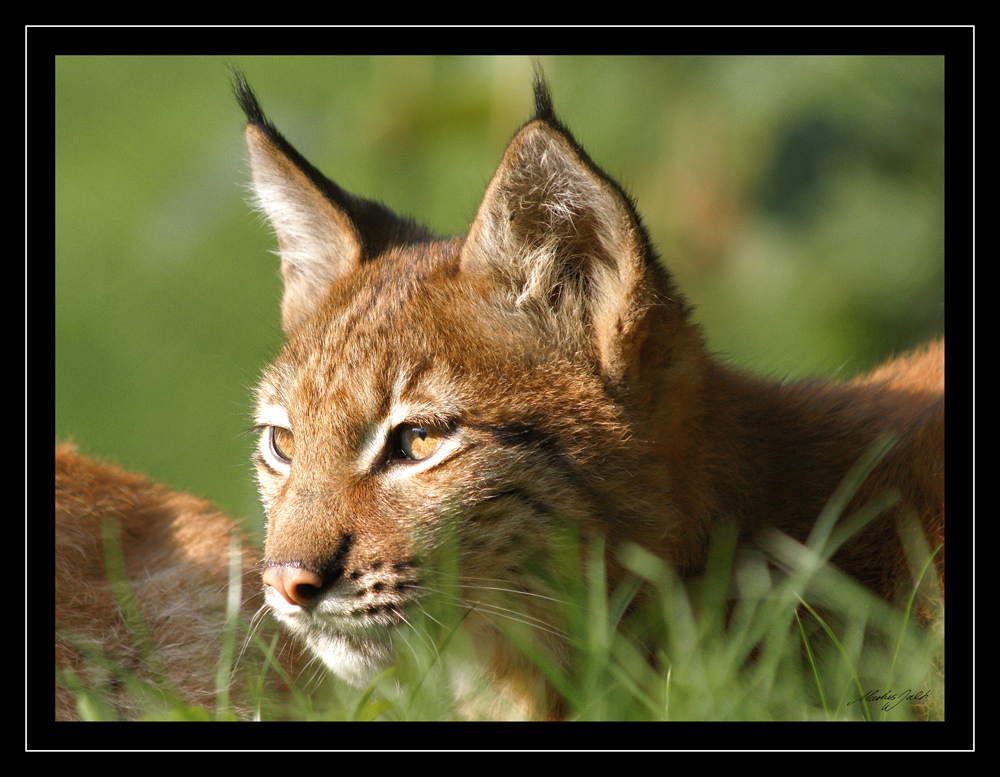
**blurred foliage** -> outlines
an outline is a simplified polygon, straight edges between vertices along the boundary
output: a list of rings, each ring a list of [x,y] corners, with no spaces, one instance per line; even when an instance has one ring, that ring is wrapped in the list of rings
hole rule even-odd
[[[557,112],[597,162],[633,194],[667,266],[694,303],[711,348],[729,361],[784,378],[816,373],[848,377],[943,330],[944,61],[942,57],[542,57]],[[241,115],[230,94],[228,60],[220,57],[72,57],[56,60],[56,433],[87,450],[186,490],[204,494],[239,516],[259,514],[247,460],[250,395],[259,370],[279,345],[279,279],[271,234],[248,209]],[[232,62],[243,69],[273,121],[307,157],[349,191],[376,198],[446,234],[465,232],[509,137],[531,113],[531,61],[512,57],[238,57]]]

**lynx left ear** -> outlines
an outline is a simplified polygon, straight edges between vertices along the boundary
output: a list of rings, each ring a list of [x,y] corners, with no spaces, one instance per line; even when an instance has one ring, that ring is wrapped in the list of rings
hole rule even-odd
[[[540,79],[536,85],[536,116],[514,136],[479,208],[462,251],[462,270],[471,275],[488,274],[520,308],[535,312],[558,340],[575,347],[582,346],[596,356],[606,377],[619,381],[635,353],[639,324],[650,304],[651,290],[647,275],[648,243],[631,201],[592,162],[553,115],[547,91]],[[581,331],[590,342],[579,343]]]
[[[234,92],[248,119],[245,134],[249,153],[257,204],[273,226],[278,243],[285,286],[282,313],[284,327],[288,332],[317,305],[325,288],[335,278],[351,271],[358,266],[362,258],[363,239],[348,210],[337,202],[338,187],[326,179],[293,148],[265,117],[254,94],[241,73],[234,72]]]
[[[278,243],[285,286],[282,308],[283,326],[287,334],[308,317],[322,301],[330,284],[354,271],[365,261],[378,257],[390,247],[428,239],[430,234],[408,219],[400,218],[380,203],[352,195],[327,178],[301,155],[266,118],[256,98],[242,74],[234,70],[234,91],[247,119],[246,134],[257,204],[273,226]]]

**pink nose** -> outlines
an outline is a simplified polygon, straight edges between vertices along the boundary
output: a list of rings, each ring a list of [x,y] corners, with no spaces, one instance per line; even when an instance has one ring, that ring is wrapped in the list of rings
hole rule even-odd
[[[276,590],[287,603],[304,607],[311,606],[319,596],[323,583],[322,578],[317,574],[299,566],[287,565],[279,565],[273,567],[269,566],[264,569],[262,576],[264,584]]]

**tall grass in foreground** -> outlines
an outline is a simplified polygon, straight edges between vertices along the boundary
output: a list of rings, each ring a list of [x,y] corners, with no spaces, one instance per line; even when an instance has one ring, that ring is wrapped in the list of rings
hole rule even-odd
[[[550,541],[549,588],[561,604],[554,628],[564,634],[572,653],[565,666],[535,648],[530,628],[519,617],[495,618],[496,626],[535,663],[565,700],[570,720],[840,720],[897,721],[944,718],[944,610],[931,557],[914,522],[900,526],[923,601],[942,602],[928,628],[917,623],[917,596],[891,605],[826,563],[843,542],[896,503],[898,497],[891,492],[852,515],[841,515],[856,490],[894,443],[888,438],[879,441],[856,465],[826,506],[805,546],[775,533],[763,551],[737,550],[735,528],[723,525],[715,532],[704,575],[697,581],[681,581],[662,560],[633,545],[617,549],[618,559],[630,573],[613,591],[608,588],[603,547],[592,539],[588,548],[570,529]],[[398,720],[451,718],[463,706],[456,694],[455,675],[465,673],[460,684],[486,696],[489,687],[475,689],[475,659],[459,625],[469,611],[443,595],[429,601],[399,655],[401,660],[348,710],[312,708],[320,714]],[[455,590],[459,577],[453,561],[446,564],[437,591]]]
[[[888,447],[888,442],[862,461],[831,500],[805,546],[778,535],[772,537],[767,552],[737,550],[735,530],[722,525],[715,534],[703,577],[682,582],[663,561],[640,548],[628,545],[615,551],[629,574],[614,590],[608,590],[604,550],[599,540],[585,544],[570,530],[551,538],[545,574],[558,609],[551,627],[563,635],[570,649],[570,661],[558,662],[536,648],[525,617],[492,609],[491,620],[565,699],[569,720],[694,720],[759,721],[944,719],[944,604],[928,628],[917,624],[915,596],[891,606],[825,562],[845,539],[894,503],[892,494],[839,522],[840,513],[854,491]],[[455,553],[444,553],[424,581],[436,593],[407,615],[410,624],[394,637],[399,660],[362,691],[330,678],[316,661],[297,679],[293,693],[274,700],[263,691],[265,674],[281,670],[269,660],[273,645],[239,620],[237,602],[229,601],[229,632],[222,638],[215,712],[176,703],[167,680],[143,682],[133,672],[109,665],[94,648],[88,651],[104,682],[123,682],[133,689],[148,719],[231,720],[227,667],[234,666],[257,719],[360,720],[459,720],[468,709],[467,698],[490,695],[461,624],[478,605],[460,590]],[[70,673],[56,678],[76,690],[84,719],[110,719],[115,712],[101,701],[101,689]],[[924,601],[942,601],[929,551],[913,541],[910,557]],[[115,593],[148,665],[156,669],[157,660],[121,577]],[[109,575],[124,575],[112,542],[107,543]],[[903,537],[923,537],[904,525]]]
[[[831,568],[820,568],[810,580],[798,571],[777,575],[758,553],[736,557],[733,532],[722,531],[714,541],[705,577],[693,583],[680,581],[661,560],[636,547],[624,548],[621,559],[634,575],[613,591],[606,588],[602,553],[582,553],[580,544],[568,537],[559,559],[561,630],[566,634],[573,657],[564,668],[534,649],[530,634],[515,618],[496,620],[497,626],[540,667],[550,683],[565,697],[570,720],[902,720],[943,718],[943,612],[929,630],[915,624],[913,611],[889,605]],[[256,698],[257,719],[394,720],[448,720],[462,717],[463,694],[489,693],[490,688],[477,689],[476,659],[460,625],[469,610],[448,597],[432,597],[397,640],[399,660],[363,691],[324,676],[317,662],[298,679],[299,692],[290,699],[272,700],[259,690],[263,684],[268,643],[251,639],[241,655],[220,655],[220,667],[233,662]],[[105,666],[105,674],[125,679],[145,701],[147,718],[183,720],[233,720],[233,712],[225,710],[226,687],[220,682],[217,713],[172,703],[168,681],[154,688],[124,670]],[[110,719],[114,713],[100,704],[100,693],[80,687],[80,698],[89,719]],[[234,617],[226,644],[241,646],[248,636]]]

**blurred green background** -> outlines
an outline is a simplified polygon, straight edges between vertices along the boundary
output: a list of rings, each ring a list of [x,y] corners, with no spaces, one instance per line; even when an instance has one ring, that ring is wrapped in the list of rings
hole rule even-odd
[[[531,113],[532,62],[522,57],[149,57],[58,57],[56,67],[56,433],[86,451],[204,496],[259,527],[260,515],[248,460],[251,390],[262,366],[279,346],[280,283],[273,237],[246,205],[247,174],[240,113],[231,95],[228,61],[243,69],[268,115],[305,156],[349,191],[379,199],[444,234],[464,233],[510,136]],[[940,57],[541,57],[557,112],[596,161],[632,193],[666,264],[694,304],[712,350],[728,361],[781,378],[817,374],[846,378],[943,330],[944,59]]]

